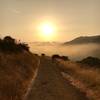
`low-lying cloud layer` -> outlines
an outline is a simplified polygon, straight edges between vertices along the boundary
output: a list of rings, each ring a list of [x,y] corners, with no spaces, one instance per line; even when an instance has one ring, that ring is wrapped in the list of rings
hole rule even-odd
[[[41,44],[43,45],[30,44],[30,48],[33,53],[42,54],[40,53],[45,53],[47,55],[51,56],[53,54],[57,54],[62,55],[69,56],[70,59],[75,60],[79,60],[84,58],[88,56],[91,56],[100,58],[100,54],[99,50],[100,52],[100,48],[99,44],[88,44],[78,45],[74,45],[62,46],[57,44],[55,45],[49,45],[51,44],[47,45],[45,45]]]

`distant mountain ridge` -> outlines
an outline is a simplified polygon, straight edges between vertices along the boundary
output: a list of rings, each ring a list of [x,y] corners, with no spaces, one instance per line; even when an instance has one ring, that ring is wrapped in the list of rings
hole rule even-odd
[[[76,38],[71,41],[63,43],[66,45],[75,44],[80,44],[93,43],[100,44],[100,35],[96,36],[83,36]]]

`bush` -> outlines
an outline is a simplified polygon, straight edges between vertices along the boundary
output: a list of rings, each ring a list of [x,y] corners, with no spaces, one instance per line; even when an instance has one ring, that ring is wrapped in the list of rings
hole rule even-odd
[[[60,59],[60,56],[57,54],[56,54],[52,56],[52,60]]]
[[[95,66],[100,65],[100,59],[95,57],[88,57],[78,62],[80,63],[92,66]]]
[[[24,43],[20,43],[19,45],[18,43],[18,47],[20,50],[24,50],[29,51],[29,49],[28,45]]]
[[[57,54],[56,54],[52,56],[52,60],[60,59],[65,61],[69,61],[69,60],[68,56],[60,56]]]
[[[44,57],[46,55],[43,53],[40,55]]]
[[[5,36],[7,37],[4,37],[4,39],[0,39],[0,51],[1,51],[5,53],[5,52],[10,53],[14,53],[18,52],[29,51],[29,48],[27,44],[23,43],[17,43],[16,40],[9,36]]]
[[[61,56],[60,58],[65,61],[69,61],[69,60],[68,56]]]

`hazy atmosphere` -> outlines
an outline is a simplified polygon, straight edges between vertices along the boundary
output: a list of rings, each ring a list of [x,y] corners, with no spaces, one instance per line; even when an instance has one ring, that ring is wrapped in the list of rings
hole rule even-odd
[[[0,100],[100,100],[100,0],[0,0]]]
[[[99,29],[100,23],[100,12],[99,14],[100,8],[100,0],[0,0],[0,33],[1,37],[5,36],[6,35],[10,35],[14,37],[23,41],[29,42],[38,41],[58,41],[62,42],[66,41],[71,40],[76,37],[80,36],[91,35],[95,35],[100,34],[100,27]],[[50,26],[49,28],[49,32],[53,31],[52,32],[52,34],[44,34],[43,30],[41,31],[40,27],[44,27],[42,26],[46,27]]]
[[[81,44],[77,45],[72,45],[66,46],[62,46],[59,44],[49,44],[45,45],[40,43],[34,44],[35,43],[28,45],[32,48],[30,49],[32,52],[39,53],[37,54],[41,55],[41,53],[45,53],[46,55],[51,56],[54,54],[58,54],[62,56],[65,55],[65,56],[69,56],[70,59],[75,61],[78,60],[83,60],[81,59],[88,57],[86,56],[91,56],[100,58],[100,54],[99,50],[100,52],[100,48],[99,44],[87,44],[79,45]]]

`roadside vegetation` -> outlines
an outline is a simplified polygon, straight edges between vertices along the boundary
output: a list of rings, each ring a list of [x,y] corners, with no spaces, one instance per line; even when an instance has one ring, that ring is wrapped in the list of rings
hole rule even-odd
[[[76,62],[69,61],[59,60],[59,65],[62,72],[62,74],[64,77],[65,78],[71,82],[71,84],[72,84],[77,87],[81,89],[80,90],[84,92],[90,99],[91,100],[100,100],[100,67],[99,63],[100,59],[91,57],[88,57],[79,62],[78,63]],[[90,62],[91,61],[93,62]]]
[[[20,52],[27,51],[29,52],[29,48],[27,44],[19,42],[13,38],[9,36],[7,36],[2,39],[0,39],[0,51],[3,53],[16,53]]]
[[[31,83],[34,77],[37,66],[38,68],[39,59],[37,55],[32,54],[29,50],[29,48],[27,44],[21,43],[17,43],[16,40],[8,36],[3,39],[0,39],[0,100],[23,100],[23,97],[24,99],[26,95],[28,90],[31,85]]]
[[[55,55],[52,55],[52,60],[55,60],[53,61],[58,60],[60,59],[65,61],[69,61],[69,60],[68,56],[61,56],[57,54],[53,54]]]

